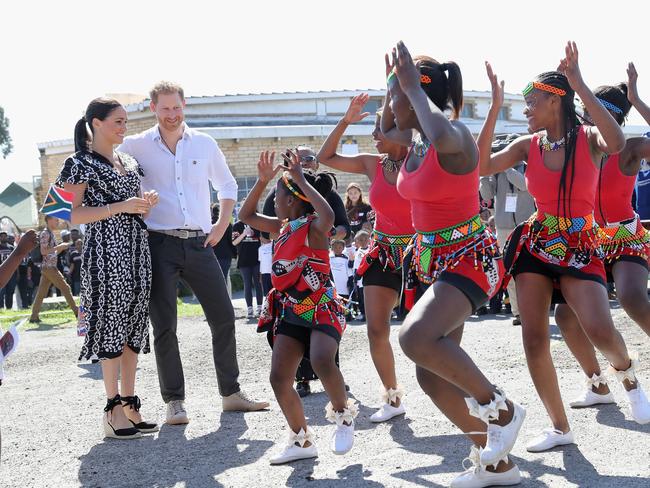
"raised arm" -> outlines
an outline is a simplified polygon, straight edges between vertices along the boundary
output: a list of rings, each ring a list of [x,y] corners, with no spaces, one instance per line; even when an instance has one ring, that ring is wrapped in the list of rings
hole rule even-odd
[[[491,104],[487,115],[478,137],[477,142],[479,150],[479,161],[480,173],[482,176],[491,175],[502,172],[523,160],[527,160],[531,136],[523,136],[517,139],[503,150],[494,154],[491,151],[498,115],[504,100],[504,81],[499,82],[498,78],[494,73],[490,64],[486,60],[485,64],[487,74],[491,84],[492,96]]]
[[[565,49],[565,57],[560,63],[559,71],[565,74],[571,87],[580,98],[596,127],[585,127],[592,147],[597,147],[600,152],[608,154],[617,154],[625,147],[625,138],[621,128],[609,112],[598,100],[583,80],[579,66],[579,54],[575,42],[569,41]]]
[[[403,131],[398,129],[395,122],[394,115],[390,106],[390,92],[387,87],[382,114],[380,121],[380,129],[386,138],[389,140],[405,147],[409,147],[412,141],[412,130],[406,130]],[[392,72],[394,68],[389,59],[389,55],[385,53],[386,75],[387,78]]]
[[[627,67],[628,81],[628,99],[634,108],[638,111],[645,121],[646,123],[650,125],[650,107],[639,97],[637,85],[638,74],[634,65],[631,61]]]
[[[465,145],[466,137],[462,130],[451,123],[445,114],[433,103],[429,103],[429,99],[420,84],[420,72],[414,63],[410,54],[403,42],[399,41],[396,48],[393,52],[394,71],[399,81],[400,86],[408,98],[416,114],[421,130],[439,154],[456,154],[465,152]]]
[[[257,165],[258,169],[258,178],[254,186],[245,199],[238,216],[241,221],[258,230],[272,234],[276,234],[280,233],[281,223],[277,217],[272,217],[266,216],[257,212],[257,206],[260,199],[269,182],[272,180],[282,167],[282,165],[275,165],[275,152],[262,151]]]
[[[365,174],[368,178],[372,179],[376,167],[377,155],[367,154],[359,154],[352,156],[343,155],[336,152],[341,138],[349,125],[356,123],[362,120],[370,114],[367,112],[361,112],[369,98],[368,94],[363,93],[354,97],[350,103],[345,115],[339,121],[322,146],[317,156],[320,163],[330,167],[344,172],[361,174]]]
[[[5,287],[7,283],[12,277],[24,257],[28,256],[37,244],[38,238],[34,230],[29,230],[21,237],[12,253],[7,258],[0,266],[0,288]]]

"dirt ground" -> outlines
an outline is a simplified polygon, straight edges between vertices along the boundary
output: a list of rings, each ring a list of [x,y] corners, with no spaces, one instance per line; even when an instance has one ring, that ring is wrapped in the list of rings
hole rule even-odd
[[[285,439],[284,421],[268,382],[270,353],[265,337],[256,333],[254,324],[245,320],[238,309],[237,332],[241,387],[256,397],[272,400],[270,412],[248,413],[222,413],[211,356],[209,329],[202,318],[181,319],[178,328],[186,381],[187,406],[191,421],[188,426],[163,426],[160,432],[135,441],[104,440],[100,426],[105,397],[98,364],[76,363],[81,341],[74,328],[25,330],[18,351],[8,359],[0,395],[2,438],[1,487],[257,487],[367,487],[446,486],[462,470],[461,462],[468,453],[470,444],[417,387],[413,364],[402,354],[397,342],[398,323],[391,329],[399,380],[406,391],[407,416],[380,425],[371,424],[368,418],[380,404],[380,385],[369,355],[365,324],[351,323],[341,343],[341,369],[360,408],[353,451],[344,456],[334,456],[327,447],[332,426],[324,418],[325,395],[319,383],[314,384],[314,393],[304,401],[321,457],[274,468],[267,463],[276,441]],[[650,487],[650,425],[640,426],[631,420],[620,384],[611,386],[620,405],[567,411],[578,444],[544,453],[528,454],[523,445],[550,423],[532,385],[522,348],[520,327],[512,327],[510,317],[492,317],[467,323],[463,344],[491,381],[503,387],[510,397],[527,407],[527,418],[512,457],[521,469],[524,487]],[[154,355],[142,355],[136,385],[145,418],[164,421],[165,409],[159,394]],[[552,348],[565,403],[584,388],[583,378],[554,325],[550,328]],[[615,321],[630,349],[639,351],[642,368],[640,376],[650,390],[650,350],[648,338],[619,310],[613,310]]]

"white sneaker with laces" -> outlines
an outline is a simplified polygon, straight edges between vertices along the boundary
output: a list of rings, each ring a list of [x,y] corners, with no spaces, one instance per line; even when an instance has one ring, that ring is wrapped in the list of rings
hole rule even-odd
[[[626,391],[627,396],[630,403],[632,417],[637,423],[642,424],[650,423],[650,403],[640,384],[637,382],[637,388],[630,391]]]
[[[378,410],[370,416],[370,421],[374,423],[378,423],[387,421],[397,416],[405,414],[405,407],[401,402],[399,406],[395,407],[388,403],[381,405],[380,410]]]
[[[515,465],[507,471],[503,472],[495,472],[487,471],[485,466],[480,463],[480,453],[483,450],[472,445],[469,457],[463,460],[463,468],[468,460],[471,465],[468,469],[453,480],[450,486],[453,488],[481,488],[491,486],[506,486],[519,484],[521,479],[518,467]]]
[[[314,443],[312,431],[308,429],[306,433],[302,428],[297,434],[289,430],[289,434],[287,442],[283,449],[270,459],[270,465],[277,465],[286,463],[297,460],[318,457],[318,452],[315,444]],[[307,447],[303,447],[306,442],[311,444]]]
[[[348,399],[347,406],[340,412],[334,411],[331,401],[326,407],[326,419],[331,422],[337,424],[336,429],[332,435],[330,445],[331,449],[334,454],[341,455],[345,454],[350,451],[353,446],[354,438],[354,419],[358,414],[358,406],[354,403],[352,399]]]
[[[607,380],[604,374],[595,375],[595,373],[590,377],[586,377],[586,382],[587,390],[579,397],[569,402],[569,405],[573,408],[582,408],[600,404],[604,404],[615,403],[615,400],[611,392],[604,394],[599,394],[593,391],[592,387],[598,387],[601,385],[607,385]]]
[[[370,421],[376,423],[387,421],[399,415],[405,414],[405,408],[403,403],[401,400],[404,394],[402,389],[398,386],[395,390],[391,388],[385,391],[382,396],[385,403],[381,407],[381,408],[370,416]],[[400,400],[400,405],[396,407],[391,404],[396,403],[397,400]]]
[[[494,398],[489,404],[481,405],[473,398],[464,398],[469,409],[470,415],[479,418],[487,424],[487,440],[485,448],[480,452],[480,463],[486,466],[492,465],[496,466],[501,460],[505,459],[515,443],[520,429],[525,418],[525,409],[512,401],[513,409],[513,415],[511,421],[505,426],[489,423],[499,418],[499,411],[503,410],[508,411],[505,394],[500,388],[494,394]]]
[[[170,425],[180,425],[189,423],[189,419],[187,413],[185,409],[183,400],[173,400],[167,403],[166,423]]]
[[[564,433],[560,430],[551,428],[548,428],[543,430],[541,434],[533,439],[527,444],[526,449],[529,452],[542,452],[558,446],[576,443],[575,442],[573,432],[571,431]]]
[[[607,404],[616,403],[616,402],[611,392],[602,395],[595,392],[594,393],[590,386],[582,395],[569,402],[570,408],[582,408],[589,407],[594,405],[603,404]]]

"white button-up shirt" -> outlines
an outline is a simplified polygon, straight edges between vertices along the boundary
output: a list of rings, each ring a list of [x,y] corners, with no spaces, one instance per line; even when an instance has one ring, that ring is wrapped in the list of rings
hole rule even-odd
[[[133,156],[143,169],[142,187],[144,191],[156,190],[159,195],[159,203],[152,209],[146,222],[150,230],[193,229],[200,229],[207,233],[211,230],[210,188],[209,181],[218,192],[218,198],[237,200],[237,184],[216,141],[208,135],[192,129],[184,124],[183,136],[178,142],[175,155],[167,148],[160,134],[158,125],[139,134],[126,137],[117,150]]]

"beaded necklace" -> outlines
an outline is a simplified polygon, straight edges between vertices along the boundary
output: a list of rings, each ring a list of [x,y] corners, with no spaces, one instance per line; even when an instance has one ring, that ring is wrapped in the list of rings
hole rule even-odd
[[[421,135],[417,134],[415,138],[412,142],[413,150],[417,156],[421,158],[425,156],[431,144],[428,140],[423,140]]]
[[[388,172],[393,173],[399,171],[404,160],[404,157],[399,159],[393,160],[386,154],[382,159],[381,164],[383,169]]]
[[[553,142],[549,141],[547,135],[543,135],[540,139],[540,147],[545,151],[549,152],[556,151],[565,146],[566,142],[565,141],[565,137]]]

